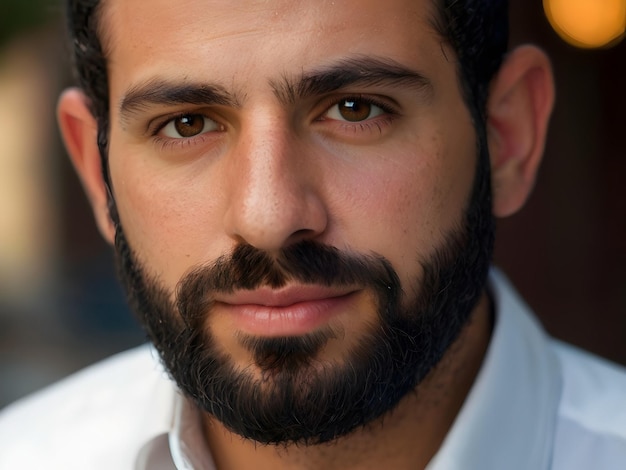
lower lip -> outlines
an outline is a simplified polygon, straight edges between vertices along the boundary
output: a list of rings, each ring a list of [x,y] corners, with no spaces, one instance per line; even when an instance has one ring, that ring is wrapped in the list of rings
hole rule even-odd
[[[345,312],[354,302],[355,292],[343,296],[300,302],[285,307],[276,307],[251,304],[238,305],[219,303],[214,306],[219,309],[224,309],[226,314],[233,320],[235,329],[251,335],[272,337],[281,336],[296,336],[310,333],[329,323],[332,319]]]

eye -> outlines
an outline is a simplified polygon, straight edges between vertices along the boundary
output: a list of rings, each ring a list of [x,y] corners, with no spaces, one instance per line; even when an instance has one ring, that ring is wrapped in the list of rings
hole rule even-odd
[[[387,112],[383,108],[364,98],[352,97],[343,99],[331,107],[326,113],[324,117],[328,119],[351,122],[359,122],[374,118]]]
[[[176,139],[191,138],[204,133],[221,129],[220,125],[211,119],[201,114],[185,114],[169,120],[162,128],[160,133],[166,137]]]

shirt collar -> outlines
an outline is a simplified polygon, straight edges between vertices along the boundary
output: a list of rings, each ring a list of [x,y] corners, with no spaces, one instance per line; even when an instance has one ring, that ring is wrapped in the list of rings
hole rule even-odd
[[[138,455],[135,470],[214,470],[215,466],[204,438],[204,433],[202,429],[201,416],[196,407],[180,393],[176,393],[171,430],[167,433],[160,434],[153,438],[143,446]]]
[[[529,313],[528,308],[503,276],[495,270],[490,275],[490,286],[496,314],[495,327],[487,353],[476,380],[462,408],[438,453],[428,466],[427,470],[495,469],[522,470],[533,469],[538,470],[549,469],[551,460],[554,431],[561,391],[560,369],[557,358],[549,346],[547,337]]]
[[[177,397],[175,417],[173,431],[170,433],[169,440],[172,458],[178,470],[214,470],[215,466],[208,447],[202,426],[201,415],[197,408],[190,401],[179,394]]]

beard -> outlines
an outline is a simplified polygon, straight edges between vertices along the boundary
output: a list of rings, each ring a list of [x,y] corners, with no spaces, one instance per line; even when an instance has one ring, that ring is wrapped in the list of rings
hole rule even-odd
[[[217,419],[229,430],[245,438],[264,444],[320,444],[348,434],[393,410],[405,395],[418,390],[418,385],[439,362],[465,326],[484,288],[493,249],[494,225],[491,210],[488,156],[480,151],[478,167],[468,205],[459,224],[426,259],[420,260],[424,275],[415,285],[403,286],[391,263],[379,254],[349,252],[311,241],[303,241],[271,255],[245,243],[206,266],[199,266],[181,279],[174,293],[167,289],[141,265],[131,248],[118,222],[116,237],[116,257],[120,276],[132,309],[136,313],[160,355],[166,369],[183,393],[203,411]],[[328,326],[311,333],[292,337],[257,337],[240,334],[236,337],[253,359],[254,368],[239,367],[216,341],[207,325],[216,294],[268,286],[276,289],[291,282],[339,287],[356,285],[373,295],[378,320],[336,361],[321,361],[317,355],[337,333]]]

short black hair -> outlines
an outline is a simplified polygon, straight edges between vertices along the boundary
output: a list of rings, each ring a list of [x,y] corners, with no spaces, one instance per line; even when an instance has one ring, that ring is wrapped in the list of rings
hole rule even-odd
[[[485,122],[486,116],[485,109],[490,84],[501,65],[508,48],[509,33],[508,0],[435,0],[437,8],[436,16],[433,20],[435,28],[455,52],[458,63],[458,72],[466,102],[474,118],[478,120],[480,125]]]

